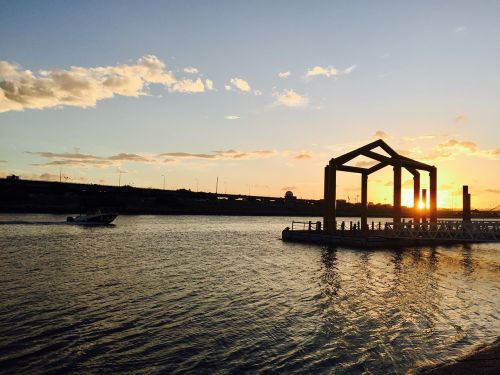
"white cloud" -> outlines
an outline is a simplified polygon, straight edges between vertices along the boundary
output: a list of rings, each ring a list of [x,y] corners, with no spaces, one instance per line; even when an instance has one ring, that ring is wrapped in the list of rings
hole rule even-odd
[[[75,152],[71,153],[67,152],[62,153],[46,152],[38,152],[26,152],[29,154],[38,156],[50,160],[42,163],[31,164],[37,166],[60,166],[64,165],[85,166],[107,167],[115,165],[119,165],[124,162],[138,162],[151,163],[156,161],[145,154],[127,153],[121,153],[109,156],[101,156],[90,154],[83,154],[79,152]]]
[[[225,85],[224,87],[226,91],[231,91],[232,89],[233,88],[229,85]]]
[[[349,67],[345,69],[344,68],[343,74],[347,75],[348,74],[352,73],[356,68],[356,65],[353,65]]]
[[[186,67],[185,69],[184,67],[184,72],[185,72],[189,74],[198,74],[199,72],[199,70],[197,68],[193,67]]]
[[[247,92],[251,91],[251,88],[247,81],[244,80],[236,77],[231,79],[231,84],[238,89],[243,92]]]
[[[319,66],[315,66],[309,69],[306,74],[306,77],[321,76],[331,77],[333,76],[346,75],[351,73],[356,67],[357,66],[353,65],[343,70],[340,70],[332,66],[323,67]]]
[[[241,118],[238,116],[233,115],[229,115],[224,118],[227,120],[236,120]]]
[[[431,160],[442,159],[447,159],[451,160],[460,155],[471,155],[496,160],[500,159],[500,148],[494,149],[480,149],[474,141],[451,139],[434,147],[430,155],[426,158]]]
[[[167,157],[174,158],[178,160],[183,159],[202,159],[225,160],[241,160],[261,158],[267,158],[276,156],[280,155],[274,150],[261,150],[249,151],[245,152],[232,149],[227,150],[218,150],[207,153],[174,152],[169,152],[158,155],[160,157]]]
[[[402,140],[408,142],[412,142],[417,141],[434,139],[438,137],[439,137],[439,135],[433,134],[426,134],[422,135],[412,136],[403,137]]]
[[[214,85],[212,80],[208,79],[207,80],[206,78],[205,83],[207,90],[211,91],[214,90]]]
[[[306,77],[319,76],[325,76],[327,77],[334,76],[338,75],[338,70],[332,66],[324,68],[320,66],[314,66],[314,67],[308,70],[306,74]]]
[[[205,91],[205,87],[201,79],[199,78],[195,81],[188,79],[186,79],[178,81],[171,86],[171,91],[177,92],[188,93],[198,93],[203,92]]]
[[[374,139],[378,139],[387,140],[391,138],[387,133],[381,130],[377,130],[373,136],[372,138]]]
[[[254,90],[254,92],[253,92],[255,96],[260,96],[262,95],[262,91],[260,90]]]
[[[290,71],[286,71],[284,72],[279,72],[278,75],[279,78],[286,78],[290,76],[291,74],[291,72]]]
[[[275,105],[282,105],[290,107],[303,107],[307,106],[309,101],[308,98],[299,94],[292,89],[286,90],[286,89],[281,92],[274,91],[273,95],[276,99]]]
[[[156,84],[163,85],[169,92],[196,93],[205,91],[205,85],[201,79],[179,79],[170,71],[166,69],[165,63],[155,56],[148,55],[141,58],[134,64],[125,64],[90,68],[78,67],[72,67],[68,70],[42,70],[36,74],[29,70],[23,70],[20,66],[4,61],[0,61],[0,112],[15,110],[52,108],[61,106],[94,107],[98,101],[114,97],[116,95],[135,97],[148,94],[147,88],[149,84]]]
[[[295,154],[294,159],[299,160],[307,160],[312,158],[311,152],[307,151],[300,151],[296,156]]]
[[[418,146],[406,151],[401,150],[397,150],[397,152],[406,156],[430,161],[443,160],[453,160],[460,156],[472,156],[496,160],[500,160],[500,148],[486,149],[482,149],[474,141],[456,139],[452,138],[447,140],[444,142],[436,144],[430,149],[426,150],[421,150]]]

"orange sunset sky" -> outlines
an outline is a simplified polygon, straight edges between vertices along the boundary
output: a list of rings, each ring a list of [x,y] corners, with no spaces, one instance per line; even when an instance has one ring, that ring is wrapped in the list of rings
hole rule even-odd
[[[60,173],[66,181],[121,185],[162,188],[164,177],[166,188],[214,191],[219,177],[219,192],[280,196],[290,189],[300,198],[323,198],[323,168],[329,159],[380,137],[403,155],[438,167],[438,207],[461,208],[461,185],[469,184],[473,208],[490,209],[500,204],[500,28],[500,2],[312,2],[80,2],[53,2],[7,2],[0,15],[0,178],[14,173],[26,179],[59,180]],[[392,170],[387,168],[369,177],[369,202],[392,203]],[[339,172],[337,198],[359,201],[360,176]],[[411,174],[403,174],[403,205],[413,205]],[[357,158],[350,164],[367,167],[369,161]],[[428,175],[423,173],[422,188],[428,188]]]

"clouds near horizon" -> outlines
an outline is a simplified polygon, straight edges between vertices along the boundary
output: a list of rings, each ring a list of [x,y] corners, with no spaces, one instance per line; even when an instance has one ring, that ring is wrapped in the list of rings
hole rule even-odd
[[[464,140],[451,139],[435,146],[432,151],[426,158],[431,160],[444,159],[453,159],[460,155],[468,155],[482,157],[496,160],[500,158],[500,148],[492,149],[481,149],[475,142]]]
[[[102,156],[77,152],[65,152],[61,153],[41,151],[29,151],[25,152],[48,160],[44,162],[30,164],[33,166],[75,166],[86,167],[90,166],[97,167],[105,167],[118,166],[125,162],[154,163],[167,163],[181,160],[194,159],[235,160],[241,160],[265,158],[271,157],[279,155],[278,151],[272,150],[239,151],[232,149],[227,150],[218,150],[207,153],[194,153],[181,151],[152,154],[140,153],[120,153],[109,156]]]

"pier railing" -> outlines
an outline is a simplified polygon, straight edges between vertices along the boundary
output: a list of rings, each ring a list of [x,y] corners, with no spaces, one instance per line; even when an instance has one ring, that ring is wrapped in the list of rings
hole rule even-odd
[[[315,221],[317,222],[309,221],[306,222],[302,221],[292,221],[292,225],[291,230],[294,231],[300,230],[305,231],[321,231],[322,225],[321,221]]]
[[[474,221],[470,222],[464,221],[440,221],[433,223],[423,223],[405,222],[397,223],[391,222],[385,223],[383,237],[405,239],[434,239],[456,241],[485,241],[500,242],[500,221]]]
[[[492,242],[500,242],[500,221],[460,221],[442,220],[444,221],[417,223],[411,221],[396,223],[392,222],[378,223],[373,222],[367,225],[366,229],[361,229],[359,223],[353,223],[337,222],[335,234],[342,236],[365,236],[369,235],[374,236],[397,239],[418,239],[448,241],[466,241],[479,242],[483,241]],[[319,221],[292,221],[292,226],[287,230],[297,231],[322,232],[322,223]]]

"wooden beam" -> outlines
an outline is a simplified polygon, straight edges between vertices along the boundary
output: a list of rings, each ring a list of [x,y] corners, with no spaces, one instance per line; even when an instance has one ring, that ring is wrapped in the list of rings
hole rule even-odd
[[[362,152],[362,155],[373,159],[378,161],[387,163],[387,164],[395,166],[396,165],[400,165],[406,168],[421,169],[425,170],[430,171],[433,167],[423,163],[406,158],[401,157],[395,158],[390,158],[379,154],[369,150],[367,150]]]
[[[370,150],[379,146],[380,146],[380,144],[381,140],[377,140],[359,148],[349,152],[334,159],[337,165],[341,165],[355,158],[356,157],[361,155],[363,151],[365,151]]]
[[[418,176],[420,175],[418,171],[416,169],[409,167],[405,167],[406,170],[414,176],[418,175]]]
[[[357,173],[366,174],[367,170],[368,169],[356,167],[350,166],[341,165],[337,165],[336,168],[337,170],[341,171]]]
[[[407,157],[403,156],[399,155],[401,156],[399,156],[401,160],[410,162],[417,163],[423,167],[418,168],[418,169],[430,171],[433,167],[433,166],[423,163]]]
[[[368,175],[373,173],[387,166],[388,164],[384,162],[382,162],[380,163],[375,165],[367,169],[366,175],[367,174]]]
[[[394,159],[377,153],[369,150],[365,151],[361,154],[363,155],[370,158],[380,162],[384,162],[388,164],[394,164]]]
[[[393,157],[400,157],[400,155],[394,150],[384,141],[381,138],[380,141],[379,147],[380,147],[386,152]]]

